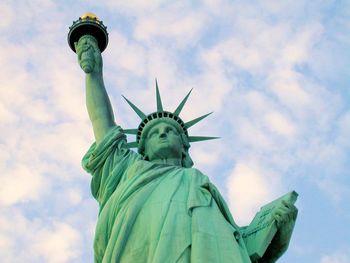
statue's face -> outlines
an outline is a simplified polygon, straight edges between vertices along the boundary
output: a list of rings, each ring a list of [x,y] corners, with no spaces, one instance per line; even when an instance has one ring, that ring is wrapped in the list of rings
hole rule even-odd
[[[172,125],[168,123],[164,122],[159,122],[161,123],[156,124],[148,131],[145,143],[145,154],[149,159],[150,161],[158,159],[172,158],[181,159],[184,147],[182,142],[181,137],[176,128]]]

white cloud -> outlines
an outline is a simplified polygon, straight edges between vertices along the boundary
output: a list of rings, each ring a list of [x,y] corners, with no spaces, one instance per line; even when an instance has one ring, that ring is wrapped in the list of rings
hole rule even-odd
[[[274,112],[270,112],[264,116],[265,121],[268,127],[271,131],[283,136],[288,137],[294,136],[296,131],[296,129],[294,125],[282,114],[276,111],[272,111]]]
[[[280,68],[282,69],[277,69],[270,74],[269,78],[270,80],[268,84],[273,93],[277,96],[281,103],[293,110],[294,108],[298,109],[307,106],[313,100],[310,98],[310,94],[306,91],[298,80],[301,75],[290,69],[286,69]]]
[[[43,194],[48,187],[47,182],[43,176],[39,174],[37,170],[33,169],[32,167],[26,166],[20,164],[11,169],[3,169],[6,175],[2,175],[1,178],[2,182],[0,188],[0,203],[3,205],[11,205],[15,204],[19,202],[26,202],[34,200],[38,200],[41,194]]]
[[[151,11],[159,7],[167,2],[167,0],[154,0],[150,1],[144,0],[138,0],[122,1],[118,1],[108,0],[103,2],[103,7],[108,6],[117,10],[122,10],[120,11],[124,12],[129,15],[132,14],[138,14]],[[97,4],[94,0],[92,5],[99,5],[99,1]]]
[[[189,12],[187,8],[182,6],[174,6],[174,8],[170,8],[169,12],[156,12],[152,15],[148,14],[139,19],[135,27],[135,37],[137,40],[146,41],[146,43],[156,43],[159,41],[163,41],[168,38],[174,43],[171,44],[176,44],[180,47],[196,42],[198,36],[202,30],[206,20],[202,14],[194,12]]]
[[[289,10],[291,14],[284,14],[287,16],[292,15],[295,13],[299,14],[306,5],[306,3],[302,1],[292,1],[288,0],[284,1],[268,1],[268,2],[260,0],[256,2],[260,5],[259,6],[264,8],[270,14],[278,15],[282,13],[285,13],[286,10]]]
[[[81,203],[83,198],[81,190],[77,188],[74,188],[67,190],[67,192],[63,195],[67,196],[68,201],[73,205],[75,206]]]
[[[322,257],[320,263],[350,263],[350,259],[349,252],[347,253],[338,252],[331,255],[326,255]]]
[[[0,122],[4,124],[8,124],[17,120],[18,120],[18,118],[16,114],[8,108],[2,103],[0,105]]]
[[[14,16],[13,11],[10,5],[7,3],[2,2],[1,4],[0,2],[0,13],[2,14],[2,18],[0,22],[0,29],[7,27],[11,24]]]
[[[38,231],[32,241],[32,248],[36,254],[41,256],[46,262],[51,263],[59,263],[70,262],[75,259],[79,258],[81,251],[81,237],[78,231],[69,225],[62,223],[55,223],[51,229],[42,229]]]
[[[113,70],[115,74],[121,70],[126,70],[133,74],[137,76],[144,76],[146,68],[146,52],[143,47],[135,42],[129,41],[125,36],[115,30],[110,33],[110,38],[109,42],[117,46],[116,48],[109,46],[108,49],[108,57],[106,54],[105,59],[108,64],[107,70]]]
[[[272,139],[273,140],[274,138],[268,135],[261,127],[259,122],[254,120],[250,120],[247,118],[240,117],[238,121],[236,128],[239,137],[238,138],[241,144],[244,145],[251,147],[258,150],[265,149],[272,149],[273,143]]]
[[[54,118],[54,114],[48,110],[50,107],[45,101],[41,100],[31,100],[31,103],[25,106],[23,110],[23,111],[27,113],[27,117],[40,124],[44,124],[52,122]]]
[[[44,259],[44,262],[57,263],[71,262],[76,259],[81,255],[81,237],[78,231],[70,225],[64,222],[48,222],[48,220],[37,219],[33,220],[29,220],[17,209],[9,208],[7,209],[1,209],[0,224],[0,255],[3,262],[13,263],[31,260],[31,262],[40,262]]]
[[[339,134],[338,138],[337,139],[337,144],[340,145],[344,145],[344,147],[350,147],[350,132],[349,134],[350,128],[350,111],[348,111],[346,112],[340,116],[339,120],[338,120],[336,128]]]
[[[190,149],[191,158],[192,158],[195,164],[194,166],[200,169],[207,169],[211,167],[215,167],[222,160],[223,154],[223,146],[220,142],[216,141],[203,141],[205,142],[197,143],[192,143],[192,145]],[[211,177],[217,176],[221,176],[216,174],[212,174]],[[215,136],[212,134],[210,134],[210,136]],[[221,139],[216,139],[219,140]]]
[[[254,215],[259,211],[260,207],[273,200],[279,190],[280,184],[279,179],[276,175],[269,171],[264,170],[258,165],[251,162],[246,162],[242,161],[237,163],[228,180],[227,189],[228,187],[228,200],[235,219],[241,225],[248,225],[253,218]]]

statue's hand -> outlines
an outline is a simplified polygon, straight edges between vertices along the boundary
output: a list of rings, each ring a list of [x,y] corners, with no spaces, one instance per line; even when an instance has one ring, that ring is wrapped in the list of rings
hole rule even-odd
[[[276,208],[273,212],[273,217],[276,221],[277,227],[281,238],[285,237],[289,240],[291,232],[292,232],[297,216],[298,211],[297,209],[293,204],[283,200],[281,203],[281,205]]]
[[[97,40],[93,37],[89,35],[84,35],[86,36],[81,37],[78,42],[74,43],[76,51],[78,57],[78,61],[80,66],[86,74],[97,73],[102,73],[102,59],[100,49],[99,51]]]
[[[272,216],[274,219],[278,230],[272,240],[264,255],[258,262],[261,263],[273,263],[277,261],[288,248],[289,243],[295,223],[298,211],[296,207],[293,204],[286,201],[282,201],[281,204],[272,211]]]
[[[268,252],[270,259],[274,259],[266,262],[274,262],[287,250],[289,243],[294,227],[298,212],[298,210],[293,204],[286,201],[282,201],[280,206],[276,207],[272,215],[276,221],[276,225],[278,229],[276,234],[271,243],[270,248]]]

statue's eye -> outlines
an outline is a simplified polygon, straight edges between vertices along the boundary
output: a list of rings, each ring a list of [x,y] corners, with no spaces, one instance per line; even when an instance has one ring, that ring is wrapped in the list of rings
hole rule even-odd
[[[167,127],[166,131],[168,132],[166,133],[177,134],[176,128],[175,130],[173,127]]]
[[[172,132],[173,131],[172,127],[168,126],[165,128],[165,132],[168,133]]]
[[[158,134],[158,129],[153,129],[155,130],[151,130],[148,136],[149,138],[153,137]]]

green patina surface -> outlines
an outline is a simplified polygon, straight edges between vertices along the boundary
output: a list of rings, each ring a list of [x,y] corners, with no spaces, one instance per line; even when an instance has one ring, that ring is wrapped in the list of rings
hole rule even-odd
[[[268,209],[262,210],[258,218],[264,218],[258,222],[254,219],[251,225],[241,228],[236,225],[224,200],[217,189],[204,174],[192,167],[193,163],[188,153],[189,142],[210,139],[214,137],[192,137],[188,135],[187,128],[205,117],[206,115],[188,123],[178,121],[177,117],[188,97],[186,96],[172,116],[165,115],[157,86],[157,113],[161,113],[150,121],[149,116],[145,114],[129,101],[128,102],[139,115],[144,126],[127,131],[134,133],[139,132],[137,142],[127,144],[124,130],[115,124],[113,111],[104,84],[102,73],[102,59],[97,40],[91,36],[87,35],[80,38],[78,43],[74,43],[80,66],[86,74],[86,101],[96,140],[83,159],[83,166],[92,176],[91,191],[99,203],[100,209],[94,242],[95,262],[114,263],[121,262],[125,263],[146,262],[152,263],[175,262],[220,262],[224,263],[275,262],[287,249],[298,211],[293,204],[295,199],[283,198],[274,202]],[[139,154],[129,148],[138,147]]]
[[[125,137],[119,127],[114,127],[97,147],[95,143],[84,158],[83,163],[86,170],[93,174],[92,187],[92,193],[99,203],[101,208],[96,229],[95,250],[95,262],[232,262],[250,262],[245,245],[238,227],[233,220],[225,202],[216,188],[199,170],[192,168],[185,168],[175,165],[161,164],[143,160],[142,156],[127,148]]]

